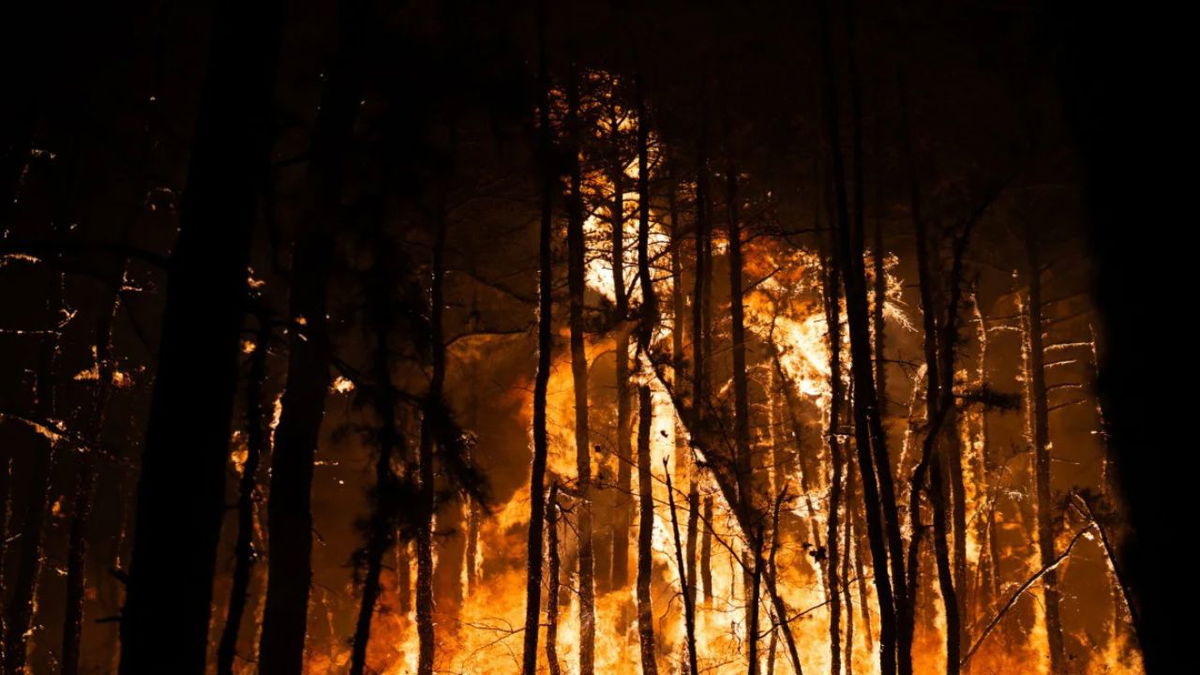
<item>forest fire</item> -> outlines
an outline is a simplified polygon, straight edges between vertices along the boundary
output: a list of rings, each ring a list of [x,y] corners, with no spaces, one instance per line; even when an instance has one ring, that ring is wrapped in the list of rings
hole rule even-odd
[[[1087,249],[1102,198],[1069,71],[1041,46],[1059,27],[1037,7],[746,2],[725,6],[454,2],[282,4],[221,1],[61,19],[35,8],[17,46],[31,51],[50,36],[94,53],[9,77],[17,104],[1,118],[0,271],[4,384],[0,408],[0,673],[433,675],[439,673],[762,675],[1170,673],[1157,586],[1147,581],[1146,480],[1156,484],[1163,465],[1139,455],[1129,396],[1107,383],[1131,351],[1093,279],[1107,280],[1112,260]]]

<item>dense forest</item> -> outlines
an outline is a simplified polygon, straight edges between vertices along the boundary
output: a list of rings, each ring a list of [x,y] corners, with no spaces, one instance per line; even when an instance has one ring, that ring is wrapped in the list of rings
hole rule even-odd
[[[1187,449],[1186,414],[1151,419],[1149,371],[1180,368],[1194,344],[1171,352],[1149,295],[1194,286],[1159,284],[1150,228],[1176,217],[1146,193],[1170,190],[1132,148],[1160,147],[1149,123],[1144,142],[1128,141],[1124,113],[1147,99],[1121,88],[1144,73],[1112,51],[1124,17],[1063,2],[648,2],[283,0],[96,3],[50,0],[3,9],[0,193],[0,666],[2,674],[599,673],[688,674],[1177,673],[1165,627],[1166,545],[1168,473],[1185,474],[1157,452]]]

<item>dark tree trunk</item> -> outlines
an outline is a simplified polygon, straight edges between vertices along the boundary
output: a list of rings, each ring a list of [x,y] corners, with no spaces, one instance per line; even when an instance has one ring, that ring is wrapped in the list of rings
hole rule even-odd
[[[552,254],[553,203],[557,180],[552,164],[552,130],[550,124],[550,83],[546,49],[545,5],[538,3],[538,27],[541,97],[539,103],[538,140],[542,174],[542,195],[538,261],[538,353],[533,402],[533,455],[531,459],[530,496],[531,510],[527,543],[526,573],[527,577],[522,666],[522,675],[536,675],[542,572],[544,503],[544,486],[548,449],[547,422],[547,391],[551,367],[553,282],[551,262]]]
[[[701,581],[704,588],[704,602],[711,605],[715,597],[713,586],[712,567],[712,544],[713,534],[711,525],[714,512],[714,501],[712,495],[704,495],[702,509],[703,531],[701,538],[700,563],[699,562]]]
[[[396,503],[401,488],[391,465],[393,456],[403,445],[402,433],[396,419],[397,399],[391,373],[393,355],[389,342],[396,323],[394,288],[397,284],[396,271],[398,264],[394,251],[395,244],[382,231],[382,224],[377,224],[381,231],[377,233],[372,249],[375,258],[368,272],[365,287],[367,320],[374,335],[375,345],[371,358],[372,404],[379,426],[375,436],[375,483],[371,501],[372,510],[367,527],[367,540],[363,552],[363,584],[362,596],[351,646],[350,675],[361,675],[366,669],[366,654],[375,607],[379,597],[384,555],[394,543],[400,505]],[[421,444],[425,445],[427,433],[423,424]],[[420,584],[418,580],[418,615],[420,603]]]
[[[561,670],[557,652],[560,582],[559,578],[561,565],[559,547],[558,522],[558,487],[556,482],[551,482],[546,509],[547,549],[547,576],[548,580],[547,603],[547,633],[545,649],[548,667],[551,675],[561,675]]]
[[[617,483],[614,497],[615,511],[612,527],[611,589],[623,589],[629,584],[628,563],[633,504],[632,495],[632,472],[634,464],[631,445],[632,419],[632,398],[630,394],[629,332],[623,323],[628,319],[629,309],[624,277],[624,164],[617,159],[610,173],[614,194],[611,206],[612,217],[611,261],[615,299],[615,312],[618,324],[615,351],[616,367],[615,384],[617,403],[617,437],[616,441]],[[619,144],[613,150],[619,154]]]
[[[639,418],[637,441],[638,493],[639,513],[636,590],[637,617],[642,673],[653,675],[657,674],[655,638],[653,623],[654,619],[651,601],[651,591],[653,556],[652,548],[654,512],[652,476],[650,471],[652,407],[651,391],[648,385],[643,385],[638,388]]]
[[[920,490],[925,489],[929,493],[933,515],[934,555],[946,621],[947,673],[958,672],[958,652],[960,625],[957,599],[949,557],[946,490],[950,482],[946,456],[951,444],[942,441],[941,433],[945,420],[951,415],[952,392],[943,388],[953,382],[953,373],[941,373],[942,365],[953,365],[953,345],[939,342],[939,310],[935,298],[935,284],[929,252],[928,235],[920,207],[920,189],[911,150],[909,146],[911,202],[916,244],[919,288],[922,307],[923,341],[926,369],[926,437],[921,458],[911,486],[910,515],[913,533],[920,531]],[[909,569],[910,579],[918,579],[919,568]],[[910,560],[919,565],[919,556],[910,553]],[[915,549],[921,540],[914,534],[912,545]],[[952,351],[948,360],[945,356],[945,350]]]
[[[823,276],[824,305],[830,354],[830,394],[829,415],[826,434],[832,469],[829,492],[827,544],[827,578],[830,612],[830,675],[839,675],[841,668],[840,630],[841,612],[838,537],[838,506],[842,500],[842,489],[844,458],[838,438],[839,428],[839,408],[842,398],[840,308],[838,287],[839,281],[836,265],[827,263],[828,270]],[[850,507],[845,510],[849,519]],[[850,555],[847,547],[845,555]]]
[[[831,25],[827,3],[821,2],[820,41],[823,65],[823,97],[832,163],[836,221],[835,226],[837,262],[845,290],[851,349],[855,435],[874,570],[874,578],[880,610],[880,670],[885,675],[896,673],[898,661],[910,661],[906,654],[897,652],[897,632],[897,608],[905,605],[906,597],[891,469],[880,418],[871,368],[872,360],[860,231],[852,234],[846,190],[837,102],[838,98],[830,33]],[[910,662],[902,672],[911,670]]]
[[[695,607],[694,582],[691,578],[691,567],[685,560],[680,534],[673,484],[670,471],[664,462],[664,474],[666,482],[676,562],[680,577],[680,584],[684,609],[685,645],[687,652],[687,675],[699,675],[697,647],[695,633]]]
[[[853,528],[851,524],[852,494],[848,488],[846,494],[846,505],[847,521],[843,528],[842,562],[841,571],[843,601],[846,614],[845,621],[846,629],[843,644],[845,669],[846,675],[853,675],[854,631],[855,627],[854,608],[850,583],[850,560],[852,555],[853,541]],[[849,475],[846,483],[851,482]]]
[[[225,623],[218,643],[217,660],[217,675],[232,675],[240,631],[247,601],[247,595],[254,565],[257,561],[257,553],[254,549],[255,519],[258,497],[259,466],[266,447],[266,434],[263,422],[262,389],[265,378],[271,329],[267,318],[260,316],[258,330],[250,360],[250,366],[246,381],[245,398],[246,458],[243,464],[238,493],[234,568]]]
[[[693,361],[692,406],[695,426],[702,429],[706,423],[709,391],[709,374],[707,369],[710,363],[712,334],[711,296],[712,282],[712,249],[711,222],[709,216],[709,173],[707,163],[707,146],[706,129],[702,127],[698,138],[695,194],[696,226],[692,345]],[[705,602],[711,604],[713,597],[711,563],[712,543],[711,521],[713,510],[712,495],[705,495],[703,501],[703,531],[701,535],[699,567]],[[696,494],[695,503],[689,494],[689,506],[692,514],[689,518],[689,549],[694,550],[695,523],[700,500],[698,487],[699,477],[698,473],[693,479],[693,490]]]
[[[743,511],[743,523],[751,525],[745,532],[749,549],[746,560],[750,578],[749,593],[747,599],[747,634],[749,667],[752,674],[758,671],[759,594],[762,571],[763,523],[754,521],[748,514],[755,512],[755,486],[754,465],[750,445],[750,421],[742,277],[741,228],[737,187],[737,174],[734,162],[730,158],[726,167],[726,200],[728,220],[732,356],[734,395],[734,468],[738,503],[732,506]]]
[[[359,0],[339,4],[342,41],[321,100],[309,150],[308,183],[313,202],[293,252],[289,312],[287,380],[281,402],[282,414],[275,432],[268,503],[268,578],[258,662],[261,672],[298,673],[302,667],[312,569],[312,531],[311,492],[313,469],[330,378],[330,357],[326,323],[326,284],[332,263],[336,229],[341,217],[342,167],[359,107],[360,65],[367,20],[365,5]]]
[[[594,671],[595,617],[594,551],[593,542],[591,464],[588,406],[588,366],[584,337],[585,253],[586,246],[583,225],[582,173],[579,160],[581,132],[578,115],[579,103],[579,84],[576,66],[572,65],[571,81],[568,86],[568,108],[567,123],[571,141],[570,178],[570,193],[568,197],[568,271],[570,344],[574,400],[577,485],[578,571],[580,626],[580,641],[579,654],[581,675],[590,675]]]
[[[637,441],[637,459],[639,516],[636,591],[638,626],[642,671],[643,675],[657,675],[656,652],[651,595],[653,556],[652,548],[654,517],[653,482],[651,468],[652,393],[648,383],[644,383],[638,388],[639,418]],[[638,332],[638,357],[649,361],[652,336],[658,320],[657,300],[650,270],[649,247],[650,226],[649,151],[649,127],[640,77],[636,81],[638,137],[638,175],[637,184],[639,207],[637,254],[637,267],[642,299]]]
[[[1045,376],[1041,276],[1043,270],[1036,234],[1030,225],[1025,232],[1028,259],[1029,298],[1028,305],[1028,340],[1033,439],[1037,539],[1042,566],[1050,566],[1056,558],[1054,547],[1054,521],[1051,479],[1049,424]],[[1042,577],[1045,621],[1049,651],[1050,671],[1053,675],[1060,675],[1066,672],[1066,662],[1060,614],[1060,598],[1057,569],[1049,569]]]
[[[418,675],[432,675],[435,658],[435,638],[433,614],[433,518],[435,511],[434,460],[437,431],[433,427],[434,410],[443,404],[443,392],[445,376],[445,347],[442,324],[444,302],[444,251],[446,235],[446,226],[443,206],[439,204],[433,253],[430,298],[430,346],[432,354],[432,369],[425,410],[422,420],[419,454],[419,473],[417,547],[417,626],[419,642]]]
[[[273,96],[283,15],[283,4],[274,0],[257,5],[220,2],[214,22],[213,45],[180,215],[180,234],[171,258],[156,377],[138,487],[135,542],[121,628],[121,674],[163,673],[196,674],[204,672],[212,594],[212,576],[223,514],[229,424],[237,378],[238,348],[249,246],[259,193],[268,173],[273,134]]]

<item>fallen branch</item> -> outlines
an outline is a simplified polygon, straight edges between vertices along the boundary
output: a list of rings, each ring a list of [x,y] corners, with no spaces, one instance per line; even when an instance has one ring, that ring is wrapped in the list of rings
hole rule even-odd
[[[1092,529],[1090,525],[1076,533],[1062,553],[1057,556],[1051,563],[1043,567],[1018,587],[1011,595],[997,613],[985,627],[982,633],[976,640],[959,663],[960,668],[964,666],[1006,614],[1016,603],[1019,598],[1035,583],[1047,573],[1057,568],[1069,555],[1077,543],[1088,530]]]

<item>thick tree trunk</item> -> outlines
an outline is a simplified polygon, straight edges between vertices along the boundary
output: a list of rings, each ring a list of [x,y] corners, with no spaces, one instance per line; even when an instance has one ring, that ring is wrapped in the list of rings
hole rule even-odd
[[[584,337],[585,253],[586,247],[583,225],[582,173],[579,160],[581,132],[578,111],[579,105],[578,76],[574,64],[568,91],[568,110],[567,123],[571,140],[570,179],[570,193],[568,197],[568,270],[570,343],[574,398],[577,484],[578,571],[580,626],[580,675],[590,675],[594,670],[595,624],[595,599],[591,469],[588,405],[588,365]]]
[[[269,170],[274,124],[273,94],[282,28],[283,3],[274,0],[252,5],[223,1],[218,5],[208,72],[180,214],[180,234],[171,260],[156,377],[138,487],[135,542],[121,628],[121,674],[169,672],[190,675],[204,672],[212,594],[212,576],[223,514],[229,424],[237,378],[238,348],[251,231],[257,215],[257,198]]]
[[[266,449],[266,431],[263,422],[262,388],[266,375],[266,366],[271,330],[267,317],[259,317],[259,326],[250,360],[250,366],[246,381],[245,400],[246,455],[239,483],[236,520],[237,526],[234,556],[234,568],[226,617],[218,645],[217,658],[217,675],[232,675],[240,631],[245,610],[252,571],[257,558],[253,543],[255,531],[255,511],[257,507],[259,470],[260,463]]]
[[[1030,226],[1025,232],[1028,258],[1029,297],[1028,308],[1028,339],[1031,403],[1032,408],[1034,485],[1037,517],[1036,522],[1038,546],[1043,567],[1048,566],[1055,560],[1053,503],[1052,499],[1048,408],[1045,378],[1041,280],[1042,266],[1036,234]],[[1049,569],[1042,578],[1045,623],[1049,650],[1050,672],[1054,675],[1066,673],[1066,662],[1060,614],[1060,598],[1057,569]]]
[[[302,668],[312,570],[312,532],[311,491],[314,461],[330,378],[329,365],[330,356],[326,324],[326,283],[332,266],[335,234],[341,215],[342,163],[347,152],[359,106],[360,66],[367,21],[365,5],[359,0],[339,4],[342,40],[324,92],[312,135],[307,181],[313,202],[293,253],[289,310],[287,382],[281,400],[281,417],[275,432],[271,464],[268,509],[268,578],[259,651],[259,667],[262,672],[298,673]]]

